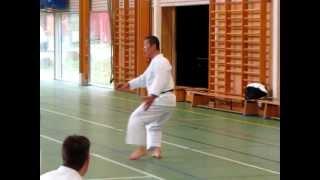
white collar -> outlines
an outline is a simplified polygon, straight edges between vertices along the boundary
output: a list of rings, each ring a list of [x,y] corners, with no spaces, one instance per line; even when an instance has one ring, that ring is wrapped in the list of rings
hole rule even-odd
[[[163,56],[162,53],[160,53],[158,54],[152,58],[152,60],[158,58],[158,57],[162,57]]]
[[[57,170],[58,171],[66,172],[71,173],[75,176],[79,176],[77,177],[82,178],[78,171],[75,170],[69,167],[61,165]]]

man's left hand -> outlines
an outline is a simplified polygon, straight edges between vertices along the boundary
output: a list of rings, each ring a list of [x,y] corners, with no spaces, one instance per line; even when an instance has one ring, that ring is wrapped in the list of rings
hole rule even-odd
[[[157,97],[158,96],[152,95],[148,96],[143,98],[144,103],[144,107],[145,111],[147,111],[153,102]]]

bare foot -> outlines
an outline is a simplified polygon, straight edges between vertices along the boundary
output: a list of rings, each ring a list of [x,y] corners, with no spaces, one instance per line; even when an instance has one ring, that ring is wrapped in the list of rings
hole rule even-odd
[[[132,152],[129,158],[131,160],[137,160],[143,156],[147,154],[146,148],[144,147],[139,147],[134,151]]]
[[[161,150],[160,147],[155,147],[153,151],[152,152],[152,157],[156,158],[157,159],[161,159],[162,158],[161,154]]]

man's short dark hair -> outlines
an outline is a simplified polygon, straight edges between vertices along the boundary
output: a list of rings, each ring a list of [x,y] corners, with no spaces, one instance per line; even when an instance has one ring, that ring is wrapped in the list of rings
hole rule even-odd
[[[85,162],[88,158],[89,155],[90,143],[89,139],[83,136],[75,135],[71,135],[66,138],[63,143],[62,150],[63,165],[74,169],[78,171],[81,169]]]
[[[159,44],[159,39],[155,36],[149,35],[151,36],[147,36],[145,39],[146,41],[147,39],[150,45],[154,45],[155,44],[156,45],[156,49],[159,50],[160,49],[159,46],[160,42]]]

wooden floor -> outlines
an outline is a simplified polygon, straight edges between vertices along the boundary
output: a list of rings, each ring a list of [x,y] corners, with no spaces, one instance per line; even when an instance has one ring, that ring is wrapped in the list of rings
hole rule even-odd
[[[157,179],[180,180],[280,180],[280,122],[273,120],[266,120],[256,117],[248,117],[235,114],[199,108],[191,108],[189,103],[178,103],[171,119],[167,122],[163,131],[163,159],[157,160],[147,156],[138,161],[131,161],[127,159],[134,147],[125,143],[125,130],[130,113],[138,106],[141,101],[137,95],[92,86],[84,87],[75,84],[58,81],[41,81],[40,97],[41,127],[40,131],[41,153],[41,174],[50,170],[56,169],[61,163],[61,143],[66,136],[73,134],[79,134],[87,136],[92,142],[90,167],[85,179],[106,179],[139,179],[146,180]]]

